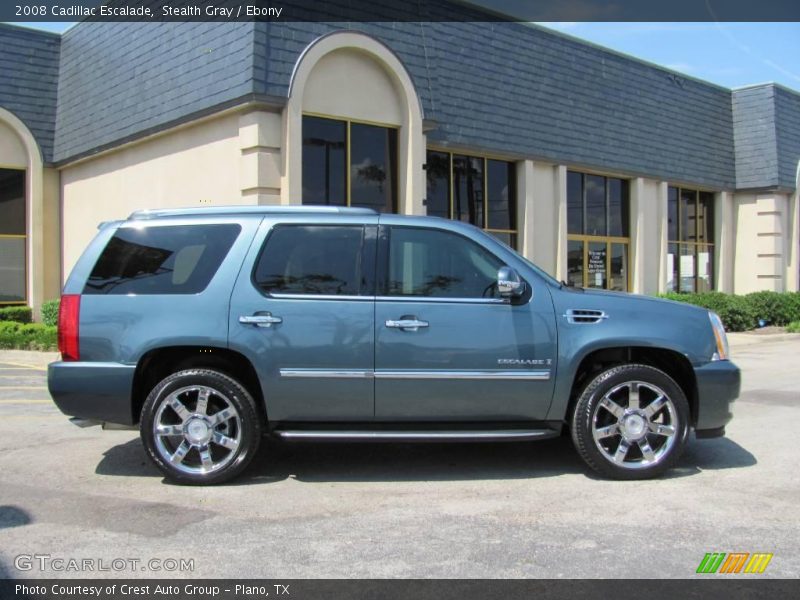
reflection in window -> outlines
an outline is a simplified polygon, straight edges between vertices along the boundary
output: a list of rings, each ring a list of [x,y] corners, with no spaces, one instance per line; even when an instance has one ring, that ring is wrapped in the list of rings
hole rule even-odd
[[[427,180],[427,196],[425,202],[428,216],[448,217],[472,224],[483,229],[512,248],[517,247],[517,211],[516,168],[513,162],[432,150],[428,150],[426,166]]]
[[[453,298],[497,298],[496,280],[498,270],[502,264],[498,259],[470,240],[449,232],[413,228],[393,227],[390,233],[387,295]]]
[[[8,304],[18,304],[26,302],[27,296],[26,263],[27,230],[26,225],[25,170],[6,169],[0,168],[0,306]]]
[[[629,263],[628,259],[629,237],[629,181],[621,179],[587,174],[570,171],[567,175],[568,276],[569,281],[572,285],[627,291],[629,283]]]
[[[668,193],[668,222],[667,291],[694,292],[710,291],[714,289],[713,273],[714,255],[714,193],[670,187]]]
[[[99,257],[85,285],[83,294],[194,294],[203,291],[209,283],[241,230],[240,225],[230,224],[211,225],[126,227],[118,229]]]
[[[270,234],[258,260],[254,275],[255,284],[266,293],[317,295],[359,295],[365,287],[361,272],[361,252],[363,236],[363,226],[277,226]]]
[[[396,212],[398,183],[397,176],[397,128],[305,115],[303,121],[303,204],[368,207],[381,212]]]

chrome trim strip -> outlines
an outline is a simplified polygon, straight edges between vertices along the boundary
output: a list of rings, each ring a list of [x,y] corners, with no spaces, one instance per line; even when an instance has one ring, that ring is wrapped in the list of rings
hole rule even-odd
[[[417,302],[446,303],[469,304],[508,304],[511,302],[507,299],[487,298],[449,298],[439,297],[417,296],[377,296],[374,300],[382,302]]]
[[[374,301],[375,297],[367,295],[363,296],[349,295],[334,295],[312,294],[294,294],[270,293],[269,297],[276,299],[305,300],[329,300],[352,301]]]
[[[490,370],[482,371],[460,370],[385,370],[375,371],[360,369],[338,369],[334,370],[322,369],[279,369],[280,377],[293,378],[334,378],[377,379],[420,379],[431,380],[440,379],[475,380],[550,380],[551,370]]]
[[[346,430],[339,431],[323,430],[278,430],[274,433],[284,439],[306,440],[315,439],[364,440],[373,440],[377,441],[388,440],[416,441],[435,440],[514,440],[535,439],[543,437],[553,437],[558,434],[553,430],[544,429],[540,430],[499,430],[477,431],[368,431]]]
[[[346,378],[369,379],[373,379],[373,371],[361,369],[340,369],[336,370],[318,369],[279,369],[280,377],[295,378]]]
[[[483,371],[459,370],[381,370],[375,372],[375,379],[446,379],[469,380],[550,380],[550,370],[487,370]]]

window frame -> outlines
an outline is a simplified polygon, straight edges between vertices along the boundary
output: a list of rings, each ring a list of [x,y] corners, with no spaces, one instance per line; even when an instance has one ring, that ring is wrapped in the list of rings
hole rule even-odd
[[[250,274],[250,282],[253,288],[265,298],[279,300],[370,301],[375,301],[377,287],[376,258],[377,246],[378,225],[369,223],[347,222],[340,223],[332,222],[317,222],[295,221],[276,223],[270,227],[254,258]],[[275,231],[285,227],[319,227],[362,228],[361,245],[359,253],[360,263],[358,267],[361,277],[366,279],[366,292],[358,295],[309,294],[291,293],[274,293],[266,291],[259,285],[256,279],[256,271],[267,246]]]
[[[28,193],[28,170],[5,166],[0,163],[0,169],[19,172],[22,176],[23,199],[24,209],[24,226],[25,232],[21,234],[0,234],[0,239],[19,239],[23,240],[24,255],[23,261],[24,267],[23,298],[19,300],[4,301],[0,300],[0,307],[23,306],[27,306],[29,302],[29,277],[30,273],[28,240],[29,236]]]
[[[502,265],[507,265],[507,262],[490,249],[460,232],[445,228],[409,225],[381,224],[378,229],[375,288],[376,301],[387,302],[418,302],[465,304],[516,305],[529,303],[532,297],[532,288],[530,283],[521,272],[519,277],[525,282],[526,290],[521,298],[484,298],[460,297],[411,296],[407,295],[400,296],[388,295],[388,288],[391,229],[410,229],[448,234],[458,237],[476,246],[491,256]]]
[[[667,220],[670,213],[670,190],[676,190],[675,233],[677,239],[669,239],[669,225],[667,221],[667,257],[670,253],[669,248],[674,245],[676,249],[672,272],[667,275],[673,277],[672,288],[665,291],[679,293],[698,293],[698,283],[701,279],[699,272],[699,261],[700,249],[708,249],[711,256],[709,261],[710,271],[708,291],[716,291],[716,258],[717,244],[715,240],[716,228],[715,192],[705,189],[683,187],[679,185],[669,185],[667,193]],[[681,278],[680,259],[683,255],[682,247],[692,250],[694,268],[691,277],[693,281],[693,291],[681,290]],[[694,232],[692,236],[684,235],[682,222],[683,218],[682,197],[686,192],[694,194]],[[703,217],[704,228],[712,234],[712,241],[699,241],[699,231],[701,213]],[[701,194],[710,194],[710,211],[700,211]],[[710,213],[711,219],[710,228],[706,221]],[[686,241],[680,238],[687,237]]]
[[[630,179],[611,175],[568,169],[568,174],[573,173],[581,176],[581,219],[583,232],[587,230],[587,193],[586,176],[602,177],[604,181],[604,210],[607,235],[590,235],[585,233],[570,233],[567,225],[567,242],[574,241],[583,243],[582,260],[582,287],[588,289],[603,289],[614,291],[609,287],[602,288],[588,287],[589,280],[588,257],[590,243],[606,243],[606,266],[605,271],[606,287],[611,280],[611,250],[612,244],[621,244],[625,246],[628,260],[628,266],[625,278],[626,282],[626,288],[624,292],[631,293],[632,274],[631,263],[631,242],[630,229],[631,225],[630,188]],[[613,236],[607,234],[611,230],[610,197],[609,179],[617,179],[627,184],[626,209],[628,213],[628,236]]]
[[[394,124],[312,112],[303,111],[301,115],[301,122],[306,117],[330,120],[345,124],[345,207],[352,207],[351,164],[351,145],[352,141],[351,128],[352,124],[364,125],[394,130],[396,134],[393,166],[394,172],[392,210],[389,214],[398,214],[400,199],[400,191],[399,187],[400,177],[399,169],[400,161],[400,132],[401,126]],[[303,161],[303,134],[301,128],[301,166]],[[304,203],[302,204],[312,206],[317,205]]]
[[[520,236],[518,201],[520,197],[515,180],[513,188],[514,195],[513,199],[509,199],[509,209],[513,209],[513,220],[517,229],[489,228],[489,204],[488,165],[489,161],[499,161],[514,164],[514,178],[517,176],[517,161],[504,157],[487,153],[455,150],[430,144],[426,149],[426,166],[427,164],[427,152],[436,152],[448,155],[449,171],[449,184],[448,188],[449,196],[449,214],[448,219],[454,220],[455,207],[454,202],[455,191],[454,176],[454,156],[461,156],[483,160],[483,176],[482,180],[483,190],[483,212],[484,224],[478,228],[489,234],[493,233],[511,235],[515,236],[515,243],[511,247],[516,251],[519,246]],[[427,196],[427,174],[426,176],[426,198]]]

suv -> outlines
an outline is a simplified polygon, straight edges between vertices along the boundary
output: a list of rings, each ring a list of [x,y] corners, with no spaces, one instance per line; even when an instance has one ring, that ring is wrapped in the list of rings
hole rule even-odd
[[[731,416],[730,405],[739,394],[740,370],[729,361],[725,330],[716,314],[700,308],[646,297],[570,287],[558,282],[499,241],[473,226],[438,218],[380,215],[368,209],[321,207],[216,207],[136,212],[125,221],[104,223],[66,281],[59,317],[60,361],[48,366],[48,387],[57,406],[79,424],[138,425],[147,454],[169,479],[188,484],[220,483],[241,473],[254,456],[265,433],[287,440],[491,441],[548,439],[569,431],[579,454],[591,468],[613,479],[641,479],[659,475],[677,462],[692,427],[698,437],[721,436]]]

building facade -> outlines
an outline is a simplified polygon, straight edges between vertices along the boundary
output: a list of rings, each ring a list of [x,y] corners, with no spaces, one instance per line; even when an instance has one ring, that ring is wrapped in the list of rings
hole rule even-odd
[[[797,290],[800,246],[798,191],[800,151],[800,94],[772,83],[729,90],[529,24],[498,22],[299,23],[80,23],[60,36],[0,24],[0,303],[40,303],[58,296],[61,283],[102,221],[124,218],[136,209],[217,204],[319,204],[368,206],[380,211],[461,219],[488,231],[558,278],[581,285],[636,292]]]

